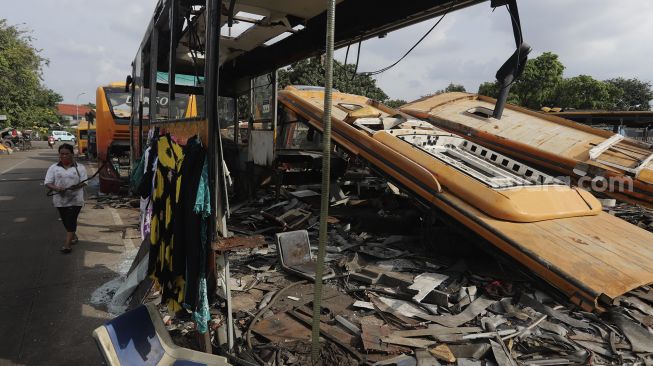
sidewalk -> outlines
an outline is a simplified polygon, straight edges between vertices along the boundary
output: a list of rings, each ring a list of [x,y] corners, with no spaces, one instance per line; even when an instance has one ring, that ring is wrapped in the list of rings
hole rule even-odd
[[[0,170],[0,185],[3,201],[0,205],[0,294],[4,300],[0,304],[0,365],[88,365],[101,363],[101,358],[91,334],[92,330],[111,317],[102,301],[100,287],[126,271],[131,263],[129,256],[134,254],[134,247],[140,244],[140,239],[123,239],[123,231],[127,225],[137,222],[138,210],[97,206],[94,199],[89,199],[80,214],[78,232],[80,240],[70,255],[62,255],[59,251],[63,238],[64,231],[49,198],[45,197],[42,180],[48,166],[57,160],[55,151],[49,149],[15,153],[10,168]],[[95,197],[97,189],[97,181],[89,186],[88,197]],[[89,168],[89,176],[95,170]]]

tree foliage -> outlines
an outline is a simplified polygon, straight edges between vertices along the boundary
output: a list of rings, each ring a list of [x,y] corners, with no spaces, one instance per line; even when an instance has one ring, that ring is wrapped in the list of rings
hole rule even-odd
[[[61,96],[55,92],[43,86],[41,82],[42,68],[48,64],[48,60],[40,56],[39,51],[32,44],[32,39],[28,31],[20,29],[15,26],[8,25],[6,19],[0,19],[0,114],[7,115],[6,125],[20,128],[38,126],[46,126],[59,120],[56,114],[56,103],[62,100]]]
[[[427,94],[421,97],[422,98],[428,97],[445,93],[452,92],[466,92],[466,90],[464,86],[460,84],[455,84],[452,82],[450,82],[447,87],[443,88],[445,89],[440,89],[432,93]]]
[[[350,64],[346,65],[334,60],[333,77],[333,87],[341,92],[362,95],[378,101],[384,102],[389,99],[383,90],[376,86],[376,81],[369,75],[357,73],[354,65]],[[287,69],[280,69],[278,75],[279,87],[283,88],[289,85],[300,85],[325,86],[324,75],[325,71],[319,58],[315,57],[294,63]]]
[[[587,75],[579,75],[579,76],[568,78],[561,81],[556,88],[554,101],[554,105],[566,108],[593,110],[612,110],[616,109],[614,101],[617,96],[621,94],[619,89],[611,84],[597,80]]]
[[[635,78],[629,79],[625,79],[620,77],[607,80],[605,82],[621,90],[622,93],[615,101],[616,108],[620,110],[635,110],[646,111],[651,109],[650,102],[653,98],[653,92],[651,83],[642,81]]]
[[[536,58],[527,61],[523,74],[517,80],[512,87],[511,90],[515,97],[515,101],[522,106],[533,109],[538,109],[542,106],[548,104],[553,100],[556,88],[563,78],[564,65],[559,60],[557,55],[550,52],[546,52]]]
[[[493,98],[497,98],[499,94],[500,88],[500,86],[497,81],[493,81],[495,82],[484,82],[479,85],[479,89],[477,93],[481,95],[488,96]],[[514,101],[508,100],[509,103],[515,103]]]
[[[391,108],[396,109],[408,103],[406,100],[398,99],[391,99],[384,101],[384,104]]]
[[[568,109],[637,110],[650,110],[649,100],[653,99],[653,92],[650,82],[644,82],[637,79],[616,78],[603,81],[597,80],[587,75],[581,75],[569,78],[563,78],[564,65],[560,62],[556,53],[546,52],[536,58],[527,61],[523,74],[515,81],[510,90],[508,102],[532,109],[538,110],[544,106],[557,107]],[[496,98],[501,90],[498,82],[483,82],[479,87],[479,94]]]

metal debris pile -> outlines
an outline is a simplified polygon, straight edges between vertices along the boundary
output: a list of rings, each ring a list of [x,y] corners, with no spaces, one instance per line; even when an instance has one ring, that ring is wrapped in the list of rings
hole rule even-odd
[[[323,286],[320,322],[323,365],[437,365],[441,364],[474,365],[653,364],[653,289],[644,286],[594,313],[582,311],[536,280],[529,279],[516,270],[480,251],[461,235],[449,228],[428,226],[407,198],[389,191],[370,198],[333,199],[330,211],[326,264],[335,274]],[[251,249],[232,251],[230,285],[237,341],[236,350],[240,358],[263,365],[310,365],[310,346],[313,292],[311,269],[317,247],[318,193],[304,189],[285,193],[277,201],[272,193],[255,202],[233,208],[229,229],[238,235],[264,234],[266,245]],[[284,249],[284,236],[275,233],[297,231],[289,248]],[[218,331],[224,320],[215,314],[211,329]],[[226,338],[216,335],[214,345],[222,345]]]
[[[608,208],[607,211],[611,214],[631,223],[632,224],[653,232],[653,209],[626,203],[619,203],[612,207]]]

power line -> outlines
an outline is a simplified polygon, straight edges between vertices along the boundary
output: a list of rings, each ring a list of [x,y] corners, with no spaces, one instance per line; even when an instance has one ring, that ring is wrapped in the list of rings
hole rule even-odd
[[[390,69],[395,66],[411,53],[439,24],[453,7],[456,2],[452,2],[452,3],[442,16],[438,20],[411,48],[400,58],[392,64],[376,71],[360,73],[362,74],[371,76],[380,74]]]

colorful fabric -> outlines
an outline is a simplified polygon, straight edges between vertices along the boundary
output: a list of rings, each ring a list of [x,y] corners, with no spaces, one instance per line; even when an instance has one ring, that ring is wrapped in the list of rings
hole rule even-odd
[[[193,211],[202,216],[201,242],[204,248],[206,247],[208,231],[207,226],[207,220],[211,213],[211,201],[208,174],[208,162],[206,159],[203,165],[200,179],[197,191],[197,195]]]
[[[200,274],[204,271],[206,255],[201,241],[202,233],[201,216],[194,212],[198,188],[205,159],[205,152],[198,139],[194,137],[189,139],[184,149],[184,160],[181,170],[181,192],[176,207],[177,213],[174,231],[176,240],[181,240],[182,246],[177,246],[173,255],[180,261],[175,261],[176,268],[183,270],[186,283],[183,303],[187,309],[194,310],[198,307]]]
[[[183,276],[172,263],[180,259],[172,257],[175,247],[174,226],[175,210],[179,196],[181,178],[179,173],[184,156],[181,146],[174,142],[168,134],[159,138],[157,145],[157,156],[158,160],[154,180],[154,190],[152,196],[152,208],[151,229],[150,233],[151,245],[148,269],[149,274],[153,280],[157,281],[162,289],[162,302],[167,303],[169,311],[174,312],[180,311],[183,298],[185,282]]]
[[[201,250],[200,263],[207,263],[206,255],[210,250],[207,245],[208,239],[208,219],[211,213],[210,191],[209,187],[208,170],[208,161],[205,159],[202,169],[201,175],[197,191],[197,195],[193,211],[197,214],[201,215]],[[199,274],[200,281],[199,292],[199,305],[193,314],[193,318],[196,322],[198,331],[203,334],[208,330],[208,321],[211,319],[209,310],[207,288],[207,284],[205,266],[202,266]]]
[[[200,278],[199,285],[199,294],[200,292],[199,305],[197,311],[193,312],[192,317],[196,324],[196,327],[199,333],[203,334],[208,331],[208,323],[211,319],[207,294],[207,285],[206,278]]]

